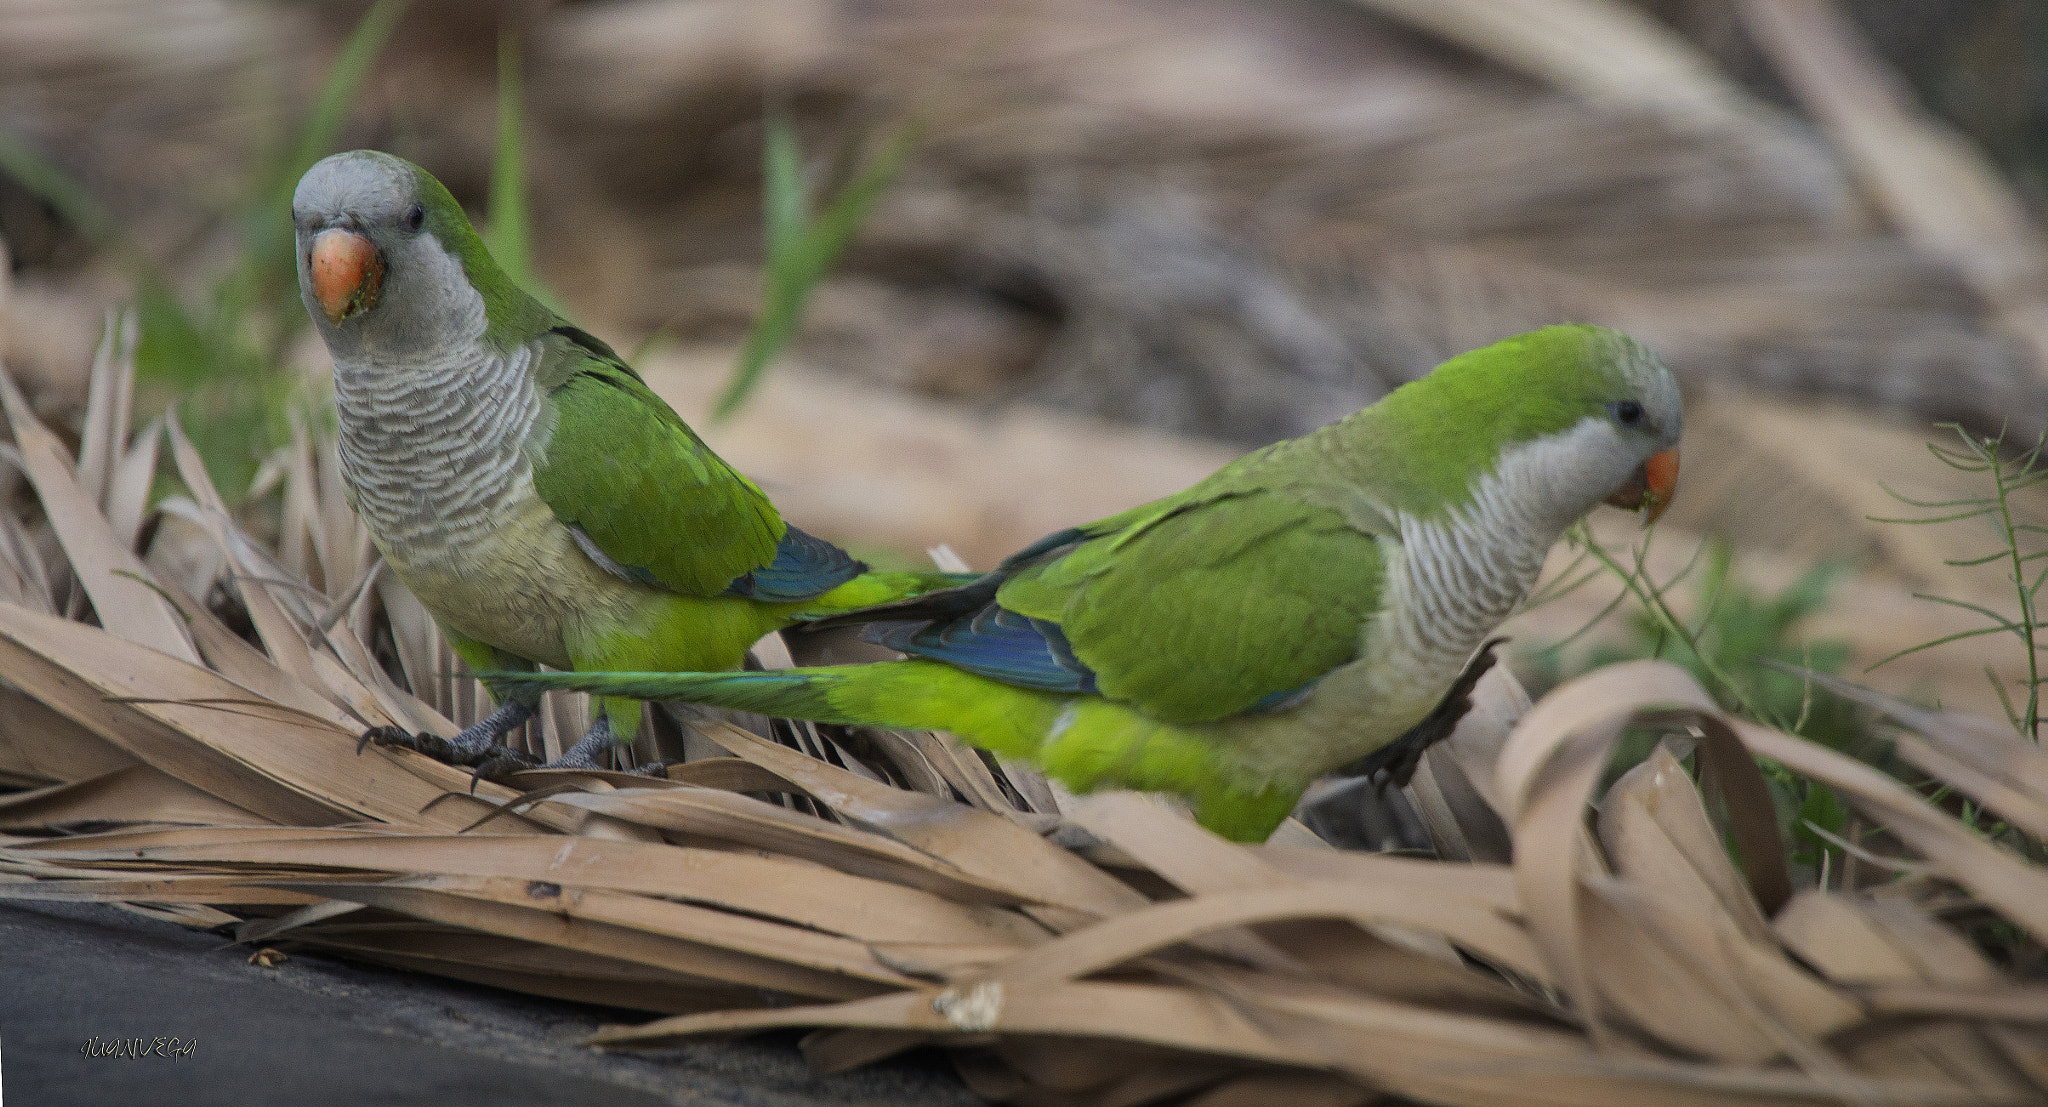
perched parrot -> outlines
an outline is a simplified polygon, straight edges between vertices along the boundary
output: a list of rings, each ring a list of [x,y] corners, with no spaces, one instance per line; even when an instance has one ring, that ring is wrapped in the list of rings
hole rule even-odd
[[[382,152],[360,151],[330,156],[310,169],[297,186],[292,209],[302,297],[333,359],[341,462],[350,500],[390,568],[416,595],[472,670],[595,669],[725,670],[738,667],[759,636],[802,620],[890,601],[971,578],[944,574],[874,573],[840,549],[785,523],[762,491],[728,466],[606,344],[561,319],[507,278],[446,188],[424,170]],[[533,714],[542,690],[491,685],[498,709],[451,740],[386,736],[492,772],[518,764],[501,739]],[[613,744],[631,742],[641,710],[631,697],[605,697],[591,730],[555,764],[588,767]]]
[[[976,582],[849,616],[868,623],[870,638],[911,656],[873,664],[734,673],[507,674],[518,689],[573,688],[614,696],[682,700],[831,723],[945,729],[998,754],[1031,760],[1078,792],[1111,785],[1184,793],[1204,826],[1238,840],[1264,840],[1316,777],[1386,750],[1445,705],[1447,693],[1477,677],[1488,636],[1529,592],[1554,540],[1601,500],[1659,515],[1676,489],[1682,399],[1672,374],[1649,349],[1616,330],[1579,325],[1550,327],[1459,356],[1343,420],[1239,458],[1185,491],[1034,543]]]

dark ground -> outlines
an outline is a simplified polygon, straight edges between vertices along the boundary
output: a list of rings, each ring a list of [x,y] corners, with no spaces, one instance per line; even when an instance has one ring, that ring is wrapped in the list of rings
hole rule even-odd
[[[9,1107],[114,1107],[141,1103],[432,1104],[438,1107],[527,1104],[651,1107],[666,1103],[711,1107],[799,1107],[803,1105],[966,1105],[978,1103],[934,1054],[841,1076],[811,1074],[789,1037],[711,1043],[658,1053],[604,1054],[576,1044],[603,1022],[633,1021],[641,1016],[299,954],[270,969],[248,964],[248,948],[222,948],[221,938],[99,904],[0,905],[0,1101]],[[195,1043],[189,1056],[84,1056],[85,1042],[174,1036]]]

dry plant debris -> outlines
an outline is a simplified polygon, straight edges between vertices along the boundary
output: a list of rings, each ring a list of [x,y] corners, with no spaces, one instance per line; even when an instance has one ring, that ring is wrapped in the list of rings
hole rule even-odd
[[[332,494],[330,459],[308,439],[271,467],[286,490],[285,539],[259,544],[220,503],[174,421],[130,435],[126,354],[115,327],[97,366],[79,464],[1,377],[0,394],[33,509],[0,515],[0,774],[27,789],[0,798],[0,897],[121,901],[272,949],[319,951],[666,1017],[600,1033],[605,1048],[660,1046],[693,1036],[798,1027],[813,1064],[836,1071],[924,1044],[946,1048],[971,1087],[994,1100],[1026,1104],[1491,1103],[2034,1103],[2048,1092],[2048,988],[1989,957],[1953,923],[1975,917],[2048,941],[2048,867],[1994,843],[1893,778],[1828,749],[1726,716],[1676,667],[1644,661],[1593,672],[1531,706],[1497,669],[1456,736],[1430,753],[1410,793],[1445,860],[1335,851],[1294,824],[1264,848],[1223,843],[1166,806],[1129,793],[1057,797],[1029,774],[987,764],[943,735],[774,730],[786,743],[707,717],[684,724],[718,751],[650,779],[603,773],[536,773],[522,796],[404,750],[357,747],[365,724],[447,727],[477,711],[449,692],[445,648],[370,558]],[[2036,836],[2048,830],[2048,756],[2008,732],[1878,701],[1899,725],[1902,757]],[[1874,828],[1862,877],[1795,889],[1755,756],[1835,786]],[[1626,725],[1647,720],[1668,728],[1667,746],[1595,797],[1608,753]],[[138,489],[163,438],[192,494],[137,525]],[[1690,743],[1725,816],[1719,827],[1676,751]]]

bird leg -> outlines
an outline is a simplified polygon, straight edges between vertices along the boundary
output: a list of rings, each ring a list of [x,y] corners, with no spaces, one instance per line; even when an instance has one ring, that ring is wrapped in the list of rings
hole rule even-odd
[[[1390,787],[1405,787],[1412,777],[1424,752],[1431,746],[1449,736],[1472,706],[1471,694],[1480,678],[1496,663],[1494,648],[1506,642],[1506,638],[1494,638],[1483,644],[1440,702],[1426,717],[1394,741],[1336,771],[1335,776],[1368,778],[1382,794]]]
[[[616,743],[616,735],[608,716],[600,712],[596,720],[582,738],[558,758],[538,767],[542,769],[574,769],[612,771],[610,751]],[[656,776],[663,775],[669,761],[657,761],[626,771],[634,775]],[[516,768],[525,769],[536,767],[529,763]]]
[[[600,764],[598,757],[607,755],[614,742],[614,732],[608,716],[600,711],[586,734],[573,746],[559,757],[540,767],[547,769],[609,769],[610,756],[605,756],[605,764]]]
[[[523,762],[523,767],[532,767],[534,759],[503,744],[503,738],[509,731],[526,722],[536,711],[535,705],[509,699],[487,717],[461,731],[452,740],[425,733],[415,735],[396,727],[386,726],[371,728],[362,737],[357,751],[368,744],[409,748],[450,765],[467,766],[493,766],[501,774],[512,761]]]

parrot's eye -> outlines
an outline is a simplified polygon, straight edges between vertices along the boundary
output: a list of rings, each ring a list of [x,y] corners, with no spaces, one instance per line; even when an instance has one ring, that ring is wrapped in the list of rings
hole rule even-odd
[[[1625,426],[1634,426],[1641,422],[1644,415],[1644,410],[1641,404],[1632,400],[1624,400],[1609,405],[1613,417],[1621,424]]]
[[[423,205],[414,204],[408,212],[405,218],[405,225],[409,231],[417,232],[422,228],[425,216]]]

